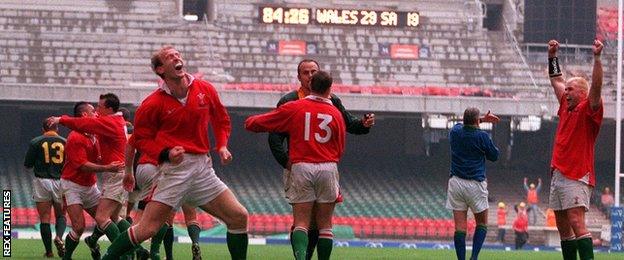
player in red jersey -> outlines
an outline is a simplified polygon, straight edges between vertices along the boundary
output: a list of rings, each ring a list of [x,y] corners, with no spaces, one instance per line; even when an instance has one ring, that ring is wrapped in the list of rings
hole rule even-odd
[[[145,154],[137,153],[133,146],[134,142],[134,138],[130,137],[126,150],[126,167],[125,176],[123,182],[124,187],[129,193],[129,207],[138,201],[135,223],[137,223],[141,218],[146,205],[149,200],[149,196],[154,186],[158,181],[161,176],[158,167],[158,160],[146,156]],[[155,236],[151,238],[150,251],[150,255],[151,259],[160,259],[160,245],[164,242],[166,255],[166,259],[173,259],[172,249],[173,239],[173,223],[175,212],[174,210]],[[200,224],[197,220],[196,208],[185,204],[182,207],[188,232],[192,242],[192,250],[193,260],[198,260],[202,259],[199,243],[199,234],[201,230]]]
[[[297,78],[300,83],[300,87],[296,90],[290,92],[281,97],[277,104],[278,107],[288,102],[302,99],[310,94],[310,82],[312,75],[320,69],[317,61],[310,59],[302,59],[297,66]],[[363,118],[359,118],[347,111],[339,97],[332,93],[330,99],[333,105],[341,112],[346,126],[346,131],[351,134],[358,135],[363,135],[368,134],[375,123],[375,115],[371,113],[366,114]],[[268,141],[272,154],[278,163],[284,168],[283,173],[283,180],[288,179],[291,173],[290,170],[291,162],[289,161],[288,152],[284,141],[288,139],[287,135],[283,133],[269,133]],[[319,233],[313,218],[308,233],[308,239],[307,260],[312,259],[318,241]],[[340,203],[343,199],[341,194],[336,203]],[[294,227],[295,226],[291,226],[291,234]]]
[[[165,216],[184,203],[194,206],[198,206],[214,216],[224,221],[228,229],[226,240],[232,259],[246,259],[248,241],[247,232],[247,211],[238,201],[230,190],[216,175],[212,166],[212,160],[209,155],[210,145],[207,132],[210,124],[216,140],[216,149],[221,159],[221,164],[230,164],[232,156],[227,147],[231,129],[230,117],[222,104],[214,87],[207,82],[193,77],[184,70],[184,61],[178,51],[170,46],[164,46],[152,56],[152,70],[164,80],[159,88],[147,97],[138,108],[135,118],[134,145],[142,153],[152,158],[157,158],[162,175],[157,184],[138,224],[120,235],[108,249],[104,259],[115,259],[136,245],[156,234],[166,220]]]
[[[118,163],[122,165],[125,159],[125,148],[127,141],[126,123],[121,112],[118,111],[120,103],[119,99],[115,94],[107,93],[100,96],[98,104],[96,108],[97,117],[71,117],[67,116],[57,117],[51,117],[48,121],[52,124],[61,124],[73,130],[84,132],[96,135],[101,148],[102,164],[107,164]],[[102,175],[102,193],[97,210],[96,217],[97,227],[92,236],[88,237],[85,242],[93,249],[98,239],[105,234],[111,242],[119,235],[120,231],[126,230],[130,225],[128,221],[119,217],[119,213],[122,207],[122,203],[126,202],[127,198],[127,193],[123,188],[122,184],[124,167],[117,172],[108,172]]]
[[[72,229],[66,237],[66,253],[63,259],[71,259],[73,252],[77,246],[85,226],[85,220],[83,214],[83,210],[85,211],[95,219],[97,206],[101,194],[96,184],[96,177],[95,172],[117,172],[123,167],[123,163],[115,162],[105,165],[99,164],[101,158],[99,144],[94,135],[83,133],[85,132],[73,131],[68,136],[66,148],[66,163],[62,171],[61,180],[61,184],[63,196],[63,200],[72,224]],[[95,117],[95,112],[93,106],[86,102],[77,102],[74,107],[74,117]],[[95,260],[99,258],[99,247],[96,243],[92,251],[92,256]]]
[[[272,132],[289,133],[289,155],[292,165],[290,179],[286,181],[286,196],[293,207],[294,229],[290,239],[296,260],[305,260],[308,241],[307,231],[310,226],[311,218],[315,216],[319,231],[318,254],[320,259],[329,259],[333,244],[333,236],[331,219],[339,192],[338,174],[337,164],[343,154],[345,141],[346,129],[343,117],[339,110],[331,104],[330,96],[332,80],[330,75],[323,71],[318,71],[312,76],[311,85],[311,95],[296,101],[289,102],[268,113],[249,117],[245,122],[245,128],[250,131],[257,132]],[[313,215],[313,207],[316,203],[316,211]]]
[[[562,254],[564,259],[576,259],[577,251],[581,259],[593,259],[593,247],[591,234],[585,224],[585,212],[589,210],[591,193],[595,184],[594,157],[595,142],[598,135],[603,117],[603,103],[601,97],[603,71],[600,56],[604,45],[596,39],[593,44],[594,63],[590,86],[586,79],[579,77],[564,79],[558,64],[557,53],[560,44],[555,40],[550,40],[548,49],[549,69],[550,81],[560,105],[558,112],[560,119],[556,133],[551,163],[552,175],[549,202],[550,206],[555,212],[557,226],[561,239]]]

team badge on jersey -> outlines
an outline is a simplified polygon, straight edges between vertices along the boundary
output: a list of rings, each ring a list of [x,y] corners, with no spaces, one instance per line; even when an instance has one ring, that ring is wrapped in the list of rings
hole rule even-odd
[[[199,106],[205,106],[206,104],[205,99],[205,95],[204,93],[201,93],[197,94],[197,96],[199,100]]]

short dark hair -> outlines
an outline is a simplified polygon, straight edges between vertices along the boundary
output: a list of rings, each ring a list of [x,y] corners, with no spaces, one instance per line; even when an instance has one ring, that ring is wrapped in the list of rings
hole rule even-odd
[[[119,110],[122,114],[123,117],[125,121],[130,121],[131,114],[129,110],[130,109],[128,109],[124,107],[120,107]]]
[[[119,98],[114,94],[112,93],[106,93],[108,94],[104,94],[100,95],[99,99],[101,100],[105,100],[105,102],[104,103],[107,108],[112,108],[113,112],[117,112],[119,110],[120,104]]]
[[[316,60],[310,59],[304,59],[300,61],[297,68],[297,75],[300,75],[300,70],[303,63],[305,63],[312,62],[316,64],[320,71],[320,66],[318,62]]]
[[[324,71],[319,70],[315,73],[312,76],[310,85],[311,91],[319,94],[323,94],[324,93],[331,87],[333,80],[330,74]]]
[[[51,124],[53,125],[48,124],[48,122],[47,118],[42,121],[42,129],[47,132],[48,131],[57,131],[58,129],[58,125],[56,124]]]
[[[479,118],[480,112],[478,108],[474,107],[470,107],[466,109],[464,113],[463,120],[464,125],[474,125],[479,123]]]
[[[81,117],[81,113],[85,112],[85,108],[89,105],[90,105],[90,103],[83,101],[79,101],[81,102],[77,102],[74,106],[73,113],[74,113],[74,117]]]

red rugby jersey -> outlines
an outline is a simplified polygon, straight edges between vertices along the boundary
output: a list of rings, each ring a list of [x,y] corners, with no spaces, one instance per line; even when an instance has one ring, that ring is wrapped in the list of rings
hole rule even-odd
[[[339,110],[334,107],[329,99],[313,96],[305,97],[307,98],[289,102],[268,113],[249,117],[245,122],[245,128],[250,131],[257,132],[279,132],[288,133],[289,137],[289,156],[292,163],[305,162],[309,163],[338,162],[343,154],[344,150],[346,130],[344,120]]]
[[[62,171],[61,178],[83,186],[91,186],[96,184],[96,176],[95,172],[87,172],[79,170],[81,166],[88,162],[95,163],[99,163],[99,152],[98,145],[95,138],[75,131],[71,131],[68,137],[65,148],[66,156],[66,160]]]
[[[137,162],[139,164],[150,164],[158,166],[159,165],[158,160],[157,158],[152,158],[148,156],[144,153],[139,153],[139,158]],[[136,148],[135,144],[135,140],[134,135],[133,135],[129,137],[128,144]]]
[[[222,104],[214,87],[208,82],[193,78],[189,75],[189,84],[185,104],[168,93],[168,89],[164,87],[157,89],[144,100],[137,110],[135,117],[135,126],[133,134],[135,147],[146,156],[153,158],[158,158],[161,151],[166,148],[172,148],[176,146],[182,146],[186,153],[199,154],[205,154],[209,152],[210,146],[208,135],[208,125],[211,124],[216,143],[216,148],[226,147],[231,131],[230,117]]]
[[[584,182],[591,186],[595,186],[594,155],[594,148],[596,139],[599,132],[603,116],[603,105],[601,101],[600,108],[594,111],[590,107],[588,99],[582,100],[573,110],[568,111],[567,107],[568,101],[562,96],[558,113],[560,120],[557,128],[551,163],[551,167],[559,170],[567,178]]]
[[[60,123],[73,130],[86,133],[95,134],[100,145],[102,158],[102,164],[109,164],[114,161],[125,162],[125,147],[127,143],[126,128],[126,124],[120,111],[118,113],[111,115],[95,117],[77,117],[61,116]]]

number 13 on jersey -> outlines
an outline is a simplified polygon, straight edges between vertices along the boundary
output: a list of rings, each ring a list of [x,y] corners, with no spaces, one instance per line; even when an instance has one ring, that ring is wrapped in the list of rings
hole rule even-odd
[[[314,134],[314,139],[319,143],[325,143],[330,140],[332,135],[332,131],[329,125],[333,120],[333,118],[331,115],[320,113],[316,114],[316,119],[322,120],[318,126],[319,130],[325,133],[322,134],[318,132]],[[310,141],[311,123],[312,114],[310,112],[306,112],[305,114],[304,141]],[[315,119],[314,122],[318,122]]]

